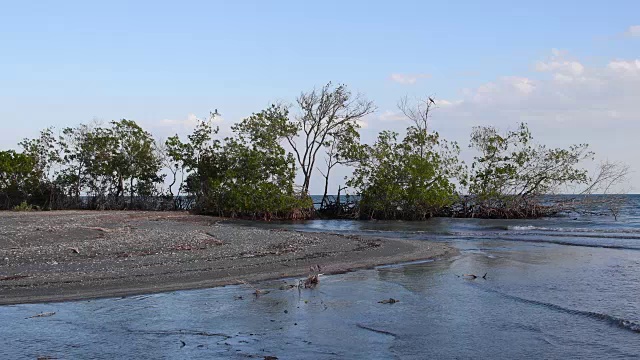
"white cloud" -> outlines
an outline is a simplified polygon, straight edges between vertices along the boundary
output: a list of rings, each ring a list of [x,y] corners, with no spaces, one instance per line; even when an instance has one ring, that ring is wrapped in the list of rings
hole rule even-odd
[[[424,79],[432,77],[430,76],[432,75],[423,73],[413,74],[408,74],[394,73],[390,75],[390,79],[395,82],[402,84],[414,84],[420,79]]]
[[[378,119],[382,121],[399,121],[406,120],[406,117],[400,112],[396,112],[387,110],[378,116]]]
[[[581,75],[584,71],[584,66],[580,62],[574,61],[552,61],[548,62],[538,62],[536,65],[536,70],[540,72],[557,72],[576,76]]]
[[[451,100],[439,99],[435,99],[435,102],[438,107],[446,107],[458,105],[463,102],[461,101],[463,100]]]
[[[608,63],[607,68],[619,74],[626,75],[635,76],[640,75],[640,58],[635,60],[631,60],[627,61],[623,60],[615,60]]]
[[[168,127],[187,128],[191,129],[195,127],[198,123],[198,119],[195,114],[191,113],[184,119],[163,119],[158,122],[158,125],[162,127]]]
[[[580,62],[576,60],[567,59],[568,55],[569,55],[567,51],[556,49],[552,49],[551,54],[547,60],[537,62],[534,69],[539,72],[545,72],[553,74],[553,78],[560,82],[570,82],[581,77],[585,71],[585,66]]]
[[[503,129],[512,128],[519,122],[528,122],[536,139],[551,146],[567,146],[574,143],[589,142],[600,159],[607,158],[628,163],[636,172],[633,185],[640,191],[640,161],[631,149],[635,148],[640,131],[640,82],[640,59],[618,59],[596,66],[588,66],[576,59],[568,59],[568,53],[554,50],[550,59],[535,63],[534,70],[549,73],[549,78],[528,77],[526,73],[521,76],[504,76],[472,88],[464,89],[462,100],[446,106],[440,106],[433,114],[435,128],[445,137],[467,144],[470,127],[481,125],[493,125]]]
[[[537,119],[547,122],[555,118],[561,118],[565,121],[583,124],[588,120],[598,124],[598,119],[611,116],[605,114],[616,113],[615,118],[630,121],[637,121],[637,117],[640,112],[640,103],[633,100],[640,97],[640,59],[628,60],[614,60],[601,67],[586,67],[577,61],[565,61],[561,57],[565,55],[554,55],[555,59],[550,62],[538,62],[535,70],[549,72],[552,76],[548,79],[532,79],[520,76],[506,76],[470,89],[463,90],[464,99],[455,106],[442,107],[448,111],[469,110],[475,108],[490,109],[497,113],[511,113],[517,111],[520,118]]]
[[[152,133],[160,138],[165,138],[176,134],[183,138],[192,133],[193,129],[204,119],[198,117],[193,113],[189,113],[185,118],[179,119],[163,119],[158,121],[148,122],[144,123],[144,127],[149,129]],[[219,135],[222,137],[229,133],[228,125],[222,116],[216,116],[212,121],[213,124],[220,127]]]
[[[629,27],[625,33],[627,36],[636,37],[640,37],[640,25],[633,25]]]
[[[361,120],[356,120],[356,123],[361,127],[359,128],[364,129],[368,128],[369,125],[367,121],[363,119],[359,119]]]
[[[462,92],[464,96],[463,100],[455,102],[455,105],[463,105],[466,103],[470,103],[486,105],[493,104],[502,104],[520,101],[522,97],[526,97],[535,92],[538,86],[537,82],[527,77],[513,76],[503,76],[494,81],[486,83],[472,89],[463,89]]]

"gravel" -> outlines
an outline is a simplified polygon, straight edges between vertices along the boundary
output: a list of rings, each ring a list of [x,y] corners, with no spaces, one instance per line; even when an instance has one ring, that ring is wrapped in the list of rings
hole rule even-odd
[[[312,265],[321,265],[323,273],[334,273],[383,264],[450,256],[456,251],[442,244],[394,239],[379,239],[321,233],[306,233],[242,226],[220,218],[192,215],[181,212],[93,211],[57,211],[53,212],[0,212],[0,304],[74,300],[101,297],[119,296],[244,283],[284,277],[304,276]]]

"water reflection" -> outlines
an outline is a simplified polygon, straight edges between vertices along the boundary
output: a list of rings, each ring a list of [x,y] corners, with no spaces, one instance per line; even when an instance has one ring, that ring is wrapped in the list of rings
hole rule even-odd
[[[296,278],[259,284],[270,293],[255,298],[247,285],[102,300],[0,307],[0,358],[15,359],[48,356],[62,358],[192,358],[197,359],[275,356],[280,358],[311,359],[360,358],[366,359],[483,358],[637,358],[640,354],[640,302],[636,285],[640,282],[638,241],[623,234],[640,234],[640,223],[635,220],[607,226],[603,223],[580,221],[578,227],[567,229],[571,221],[564,219],[541,220],[536,235],[520,235],[531,222],[438,219],[427,223],[383,222],[320,222],[264,225],[311,231],[335,231],[444,241],[460,249],[461,255],[453,259],[383,267],[321,278],[320,286],[314,290],[280,289],[284,283],[295,284]],[[588,230],[593,234],[617,234],[621,239],[571,236]],[[593,242],[623,244],[625,248],[613,249],[585,246]],[[488,273],[486,279],[469,280],[459,275]],[[56,315],[45,318],[27,318],[33,315],[54,310]],[[380,304],[380,300],[391,298],[401,300],[394,304]],[[527,236],[550,241],[540,242],[529,241]],[[556,243],[559,239],[572,245]]]

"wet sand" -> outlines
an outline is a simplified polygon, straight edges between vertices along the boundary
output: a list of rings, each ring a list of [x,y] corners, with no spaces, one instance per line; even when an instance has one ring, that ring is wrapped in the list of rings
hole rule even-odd
[[[368,238],[317,233],[307,233],[247,227],[217,218],[175,212],[99,211],[57,211],[53,212],[0,212],[0,305],[110,297],[210,287],[241,283],[252,283],[269,279],[306,276],[311,266],[320,265],[322,273],[329,274],[386,264],[447,257],[455,254],[456,250],[443,244],[419,241]]]

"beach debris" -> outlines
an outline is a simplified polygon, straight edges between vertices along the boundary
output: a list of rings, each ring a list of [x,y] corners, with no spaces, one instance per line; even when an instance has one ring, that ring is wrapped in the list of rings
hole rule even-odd
[[[123,252],[117,253],[115,254],[117,258],[126,258],[136,256],[147,256],[152,255],[155,253],[151,251],[138,251],[136,252],[132,252],[126,253],[128,252]]]
[[[205,233],[205,234],[212,238],[204,241],[204,243],[209,244],[219,245],[223,245],[224,243],[223,241],[216,238],[213,234],[206,232]]]
[[[254,290],[253,293],[256,298],[262,295],[264,295],[270,293],[270,291],[268,290],[264,290],[260,289],[249,283],[247,281],[236,279],[236,281],[253,289]]]
[[[54,360],[58,359],[58,358],[50,356],[39,356],[38,358],[37,356],[37,360]]]
[[[310,273],[304,281],[302,280],[299,281],[299,288],[303,286],[305,288],[315,288],[319,283],[319,278],[321,269],[320,265],[315,265],[310,268]]]
[[[179,244],[172,247],[172,250],[179,251],[189,251],[193,250],[193,247],[191,245],[187,244]]]
[[[71,247],[67,249],[71,250],[73,253],[77,254],[81,253],[80,252],[78,247]]]
[[[12,275],[14,276],[10,276],[0,277],[0,281],[5,281],[16,280],[30,277],[27,275]]]
[[[378,302],[378,303],[385,304],[394,304],[401,301],[398,300],[393,298],[388,298],[390,299],[385,299]]]
[[[278,360],[278,357],[274,356],[264,356],[264,358],[262,359],[267,360]]]
[[[182,348],[186,346],[186,343],[182,340],[180,340],[181,345],[180,348]]]
[[[304,287],[307,288],[314,288],[319,282],[318,274],[310,274],[304,282]]]
[[[478,278],[481,278],[486,280],[487,273],[484,274],[484,275],[480,277],[480,276],[473,274],[464,274],[463,277],[468,279],[470,280],[474,280]]]
[[[255,288],[254,295],[257,297],[261,296],[259,295],[264,295],[270,293],[270,291],[268,290],[263,290]]]
[[[56,314],[56,312],[45,312],[43,313],[37,314],[26,318],[26,319],[35,318],[48,317],[52,316]]]
[[[112,230],[101,227],[90,227],[86,226],[82,228],[93,230],[94,230],[102,232],[107,233],[111,232]]]
[[[279,287],[280,290],[288,290],[292,289],[296,287],[296,285],[290,284],[284,284]]]

